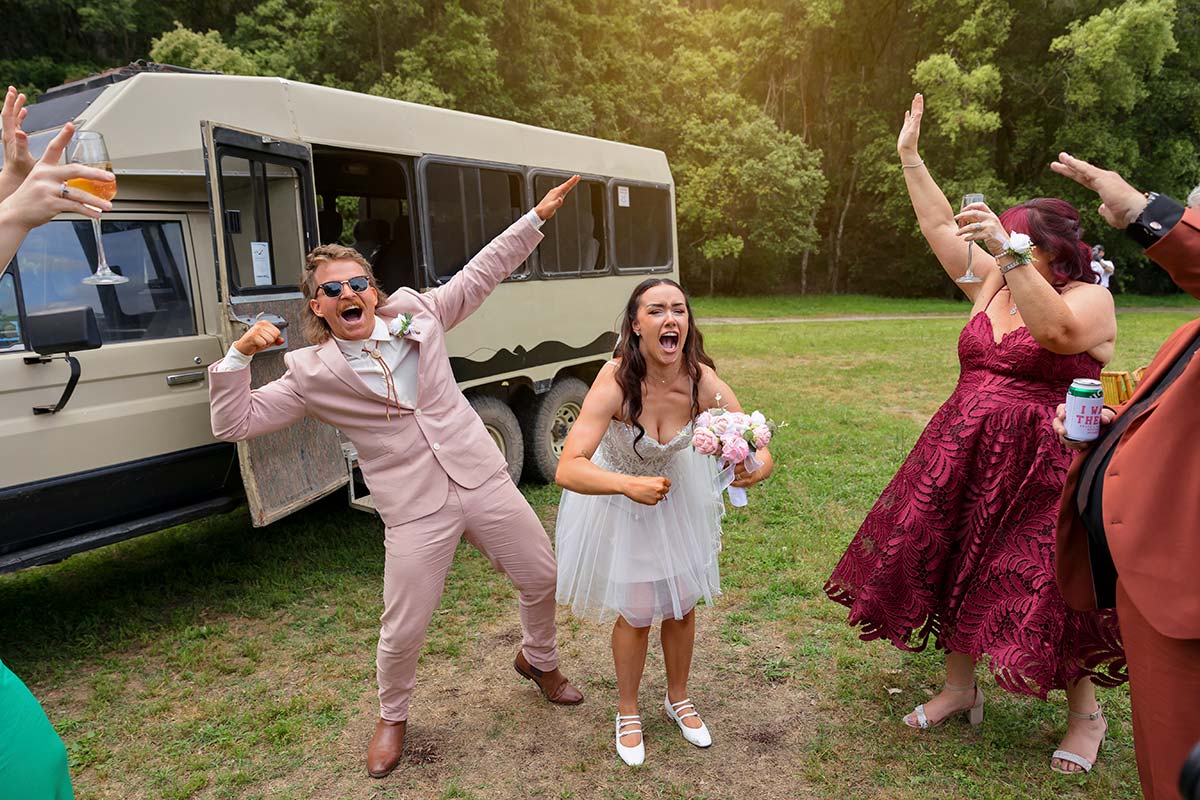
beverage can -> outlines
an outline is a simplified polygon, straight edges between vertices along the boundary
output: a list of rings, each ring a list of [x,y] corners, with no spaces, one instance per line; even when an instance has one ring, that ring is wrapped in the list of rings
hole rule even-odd
[[[1078,442],[1090,442],[1099,437],[1101,416],[1104,403],[1102,383],[1097,379],[1074,379],[1068,390],[1066,400],[1066,417],[1065,422],[1066,438]]]

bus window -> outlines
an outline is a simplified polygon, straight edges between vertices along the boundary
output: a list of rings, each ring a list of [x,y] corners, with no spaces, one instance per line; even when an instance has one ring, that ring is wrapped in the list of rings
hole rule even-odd
[[[582,180],[566,199],[554,217],[547,221],[541,230],[545,237],[538,247],[540,271],[547,276],[568,276],[603,273],[606,269],[604,210],[604,188],[601,182]],[[534,180],[534,196],[540,198],[564,180],[565,176],[537,175]]]
[[[671,211],[669,190],[657,187],[624,184],[614,180],[611,187],[611,199],[614,217],[613,222],[616,266],[621,270],[669,270],[671,263]]]
[[[5,272],[0,279],[0,352],[18,351],[24,349],[20,328],[20,318],[15,289],[15,281],[11,272]]]
[[[94,310],[104,342],[168,338],[196,334],[181,223],[174,221],[103,220],[102,227],[104,247],[111,269],[129,279],[127,284],[96,286],[81,283],[94,269],[96,250],[90,221],[54,221],[30,231],[14,259],[21,278],[21,291],[27,313],[89,304]]]
[[[443,283],[456,273],[489,242],[513,223],[526,211],[521,176],[519,172],[454,164],[430,163],[424,171],[431,249],[430,259],[431,277],[438,283]],[[528,275],[526,264],[511,275],[518,279]]]
[[[289,166],[225,154],[220,157],[222,195],[225,208],[225,223],[228,255],[235,293],[263,291],[262,287],[282,286],[295,287],[299,286],[304,260],[302,237],[303,225],[299,200],[300,173]]]

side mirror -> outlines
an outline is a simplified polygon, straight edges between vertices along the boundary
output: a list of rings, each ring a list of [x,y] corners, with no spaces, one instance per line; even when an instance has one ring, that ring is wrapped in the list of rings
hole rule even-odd
[[[70,355],[70,351],[97,349],[103,345],[94,311],[90,306],[83,306],[29,314],[26,318],[26,329],[31,347],[38,355],[25,357],[25,364],[48,364],[54,355],[62,355],[70,367],[71,373],[62,395],[56,405],[33,406],[34,414],[54,414],[61,410],[69,400],[78,382],[81,371],[78,360]]]
[[[26,316],[26,329],[31,347],[37,353],[44,356],[62,354],[75,351],[101,348],[102,342],[94,311],[89,305],[63,309],[33,313]]]

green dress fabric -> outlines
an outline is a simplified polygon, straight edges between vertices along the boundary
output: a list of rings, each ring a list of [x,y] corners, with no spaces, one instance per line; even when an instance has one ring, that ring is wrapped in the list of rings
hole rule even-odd
[[[39,703],[21,680],[0,661],[0,800],[73,800],[66,749]]]

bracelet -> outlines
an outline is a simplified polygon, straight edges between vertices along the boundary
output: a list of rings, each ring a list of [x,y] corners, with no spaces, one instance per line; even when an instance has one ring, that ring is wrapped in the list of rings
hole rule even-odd
[[[923,160],[919,160],[916,164],[907,164],[901,163],[902,168],[907,169],[913,169],[918,168],[925,165],[924,164]]]
[[[1005,275],[1010,271],[1018,267],[1023,266],[1029,263],[1028,261],[1023,261],[1014,257],[1012,260],[1002,265],[1000,265],[998,261],[997,264],[1000,274]]]

